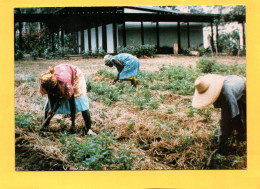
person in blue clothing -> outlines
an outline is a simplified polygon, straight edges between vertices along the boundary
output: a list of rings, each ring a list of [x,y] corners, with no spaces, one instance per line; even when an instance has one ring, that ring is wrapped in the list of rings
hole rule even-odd
[[[104,58],[105,65],[111,67],[115,66],[117,68],[118,72],[117,78],[113,81],[116,82],[120,80],[127,80],[131,81],[131,84],[136,87],[137,85],[137,80],[139,69],[140,64],[139,59],[132,55],[127,53],[121,53],[119,54],[114,56],[110,55],[106,55]]]
[[[246,78],[241,76],[233,75],[223,76],[215,74],[207,74],[196,79],[195,84],[195,91],[192,102],[192,106],[195,108],[203,108],[212,104],[213,104],[215,108],[221,108],[221,116],[220,125],[219,142],[218,153],[223,154],[227,154],[227,140],[232,134],[235,129],[237,132],[237,138],[241,141],[246,141]]]

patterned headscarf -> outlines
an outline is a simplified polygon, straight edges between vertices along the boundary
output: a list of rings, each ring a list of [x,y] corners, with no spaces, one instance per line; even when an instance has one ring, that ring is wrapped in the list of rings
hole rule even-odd
[[[112,55],[105,55],[104,58],[105,65],[109,64],[110,60],[111,62]]]
[[[40,79],[42,87],[47,90],[53,89],[57,84],[57,80],[54,74],[54,67],[50,66],[49,69],[49,71],[44,73],[40,75]]]

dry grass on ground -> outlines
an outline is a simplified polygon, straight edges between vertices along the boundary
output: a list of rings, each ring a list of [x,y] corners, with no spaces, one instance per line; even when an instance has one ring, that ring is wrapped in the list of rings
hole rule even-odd
[[[164,102],[160,104],[158,109],[141,109],[136,106],[127,106],[122,100],[108,105],[99,100],[95,101],[91,101],[90,108],[94,131],[101,133],[106,130],[114,132],[118,143],[122,144],[132,151],[131,156],[141,156],[144,158],[138,158],[134,160],[135,167],[142,170],[180,169],[206,169],[205,163],[216,143],[216,137],[219,118],[219,111],[210,107],[204,110],[201,114],[192,112],[189,106],[192,96],[184,96],[167,91],[162,91],[156,90],[152,92],[154,97],[160,96],[164,96]],[[62,115],[55,115],[50,125],[50,132],[40,133],[36,130],[32,129],[24,129],[16,126],[16,170],[76,170],[76,166],[67,160],[68,154],[63,152],[59,141],[61,128],[65,124],[68,128],[70,125],[70,117]],[[87,77],[93,78],[93,82],[102,81],[111,81],[95,74],[100,69],[105,67],[101,59],[85,59],[78,58],[69,60],[50,60],[28,61],[19,61],[15,62],[15,114],[19,114],[23,112],[34,112],[34,116],[38,117],[36,123],[41,124],[44,112],[43,109],[45,98],[38,91],[38,76],[43,72],[47,70],[49,66],[54,66],[63,63],[73,64],[78,66]],[[190,65],[194,67],[199,59],[199,57],[190,57],[161,56],[149,59],[140,59],[141,65],[140,69],[151,72],[158,72],[163,65]],[[231,155],[227,157],[220,157],[215,161],[216,165],[212,168],[229,169],[246,169],[246,160],[245,143],[242,143],[240,148],[235,150],[235,155]],[[231,63],[240,64],[245,64],[245,57],[216,57],[217,62],[227,64]],[[79,130],[84,124],[81,114],[77,114],[76,120],[76,124]],[[86,140],[83,136],[79,135],[74,139],[81,142]],[[29,84],[28,78],[33,76],[37,79]],[[119,150],[118,144],[114,144],[113,149]],[[113,69],[107,68],[112,71]]]

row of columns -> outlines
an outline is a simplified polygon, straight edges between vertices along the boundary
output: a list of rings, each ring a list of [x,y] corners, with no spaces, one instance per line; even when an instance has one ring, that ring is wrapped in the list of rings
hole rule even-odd
[[[104,51],[107,51],[107,33],[106,26],[104,23],[102,26],[102,47]],[[117,47],[117,24],[112,22],[113,34],[114,53],[116,53]],[[181,49],[181,31],[180,22],[178,22],[177,25],[177,33],[178,53],[180,53]],[[156,33],[157,43],[156,45],[158,52],[160,47],[160,43],[159,22],[156,22]],[[81,45],[80,43],[81,51],[85,51],[85,46],[84,39],[85,41],[84,31],[82,28],[80,31],[80,37]],[[123,46],[126,47],[126,29],[125,22],[123,22]],[[189,22],[187,22],[187,34],[188,48],[190,48],[190,31]],[[19,23],[19,45],[21,48],[22,38],[22,25],[23,24]],[[144,45],[144,29],[143,22],[141,22],[141,44]],[[89,51],[91,51],[91,28],[88,28],[88,41]],[[72,32],[72,34],[73,46],[78,44],[78,35]],[[243,48],[245,48],[245,27],[243,22],[242,24],[242,30]],[[55,50],[54,37],[54,31],[51,31],[51,42],[52,50]],[[99,43],[98,34],[98,28],[96,25],[95,30],[96,38],[95,40],[96,46],[97,48]],[[211,23],[211,45],[214,46],[213,44],[214,38],[213,23]],[[64,46],[64,32],[65,31],[61,30],[61,45]],[[216,25],[216,41],[218,41],[218,25]],[[216,45],[218,45],[217,42]]]

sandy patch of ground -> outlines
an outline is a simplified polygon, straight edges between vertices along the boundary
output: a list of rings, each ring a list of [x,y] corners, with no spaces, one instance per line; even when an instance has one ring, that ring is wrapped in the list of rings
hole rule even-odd
[[[35,65],[35,61],[19,61],[15,62],[15,80],[25,80],[28,76],[35,75],[40,75],[38,74],[47,71],[49,66],[55,66],[59,64],[73,64],[77,66],[82,70],[85,75],[90,76],[100,69],[102,68],[106,68],[110,70],[116,71],[116,68],[110,68],[105,66],[102,58],[98,59],[82,59],[81,57],[78,57],[67,60],[62,59],[60,60],[47,60],[39,59]],[[155,72],[159,70],[163,65],[167,66],[174,65],[179,65],[190,66],[195,67],[197,62],[202,57],[186,56],[181,56],[163,55],[159,55],[153,58],[146,58],[148,59],[140,58],[140,70],[145,71]],[[226,56],[221,56],[219,57],[214,57],[218,63],[229,64],[246,64],[246,57]]]

